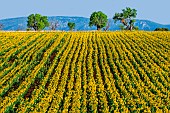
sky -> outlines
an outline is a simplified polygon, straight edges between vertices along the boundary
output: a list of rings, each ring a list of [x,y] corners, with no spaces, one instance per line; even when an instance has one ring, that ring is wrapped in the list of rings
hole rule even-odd
[[[29,15],[34,13],[38,13],[45,16],[74,16],[87,17],[89,18],[93,11],[101,11],[106,14],[111,19],[116,12],[121,12],[121,10],[127,7],[133,8],[137,10],[137,19],[144,19],[153,21],[162,24],[170,24],[170,10],[169,3],[170,5],[170,0],[59,0],[9,0],[0,0],[1,5],[0,8],[0,19],[13,18],[18,17],[29,16]]]

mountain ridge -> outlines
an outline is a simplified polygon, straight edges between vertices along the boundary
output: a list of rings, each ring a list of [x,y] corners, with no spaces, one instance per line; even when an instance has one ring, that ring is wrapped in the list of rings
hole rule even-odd
[[[90,19],[86,17],[74,16],[48,16],[49,23],[50,22],[58,21],[59,26],[58,26],[57,30],[63,30],[68,31],[69,29],[67,25],[68,22],[73,22],[77,25],[76,26],[75,30],[81,31],[86,30],[96,30],[96,28],[95,26],[91,27],[88,26],[89,20]],[[2,19],[1,18],[0,23],[4,25],[4,26],[3,30],[7,31],[16,30],[26,30],[27,26],[27,17],[16,17],[14,18],[10,18]],[[142,19],[136,19],[135,26],[138,26],[139,28],[139,30],[144,30],[151,31],[155,29],[155,28],[162,27],[170,29],[170,25],[161,24],[159,23],[148,20]],[[108,29],[112,31],[115,30],[120,30],[119,27],[120,24],[122,24],[118,22],[116,23],[115,24],[113,19],[109,19],[110,23],[110,28]],[[49,28],[45,28],[45,30],[49,30]]]

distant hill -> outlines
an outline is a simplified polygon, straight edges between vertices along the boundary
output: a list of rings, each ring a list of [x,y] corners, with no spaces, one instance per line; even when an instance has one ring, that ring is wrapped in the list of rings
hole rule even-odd
[[[69,30],[68,26],[67,25],[68,22],[72,22],[76,23],[76,27],[75,30],[95,30],[96,28],[97,27],[92,27],[90,28],[88,24],[89,22],[89,18],[81,17],[76,17],[60,16],[52,16],[48,17],[49,22],[51,22],[58,21],[59,25],[60,26],[56,29],[59,30],[67,30],[65,31]],[[19,18],[14,18],[4,19],[0,20],[0,24],[1,22],[4,26],[3,30],[26,30],[27,26],[27,17],[17,17]],[[135,25],[139,27],[140,30],[146,30],[151,31],[158,27],[162,27],[170,29],[170,25],[164,25],[147,20],[139,20],[137,19],[135,23]],[[114,23],[114,20],[110,19],[108,20],[111,22],[109,30],[119,30],[119,27],[120,23]],[[50,28],[46,28],[47,31]]]

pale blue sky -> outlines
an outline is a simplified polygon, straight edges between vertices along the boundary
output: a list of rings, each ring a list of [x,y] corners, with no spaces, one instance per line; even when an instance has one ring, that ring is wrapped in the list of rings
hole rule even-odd
[[[0,0],[1,5],[0,8],[0,19],[10,18],[17,17],[27,16],[30,14],[35,13],[39,13],[43,15],[50,16],[77,16],[90,17],[91,13],[95,11],[101,11],[108,15],[109,18],[112,18],[116,11],[117,12],[121,12],[122,8],[129,7],[137,9],[138,13],[137,18],[140,19],[146,19],[163,24],[170,24],[170,0],[59,0],[9,0]]]

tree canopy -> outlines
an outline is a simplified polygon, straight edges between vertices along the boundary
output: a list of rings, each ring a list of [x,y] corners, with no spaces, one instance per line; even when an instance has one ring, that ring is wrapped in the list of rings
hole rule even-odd
[[[71,32],[75,27],[75,23],[71,22],[68,22],[68,26]]]
[[[104,27],[106,26],[108,19],[107,18],[107,14],[106,16],[103,12],[99,11],[97,12],[93,12],[90,17],[89,27],[90,26],[91,27],[92,26],[96,26],[97,28],[97,30],[99,30]]]
[[[137,10],[136,9],[132,9],[128,7],[125,8],[127,9],[122,9],[122,13],[115,13],[114,17],[112,18],[115,20],[115,24],[118,20],[119,21],[125,26],[127,30],[131,30],[135,28],[134,23],[135,23],[135,19],[133,18],[136,18],[137,12]]]
[[[43,30],[44,28],[49,26],[49,22],[48,21],[47,16],[43,16],[39,14],[32,14],[28,16],[28,19],[27,24],[28,28],[32,28],[36,31],[39,30]]]

